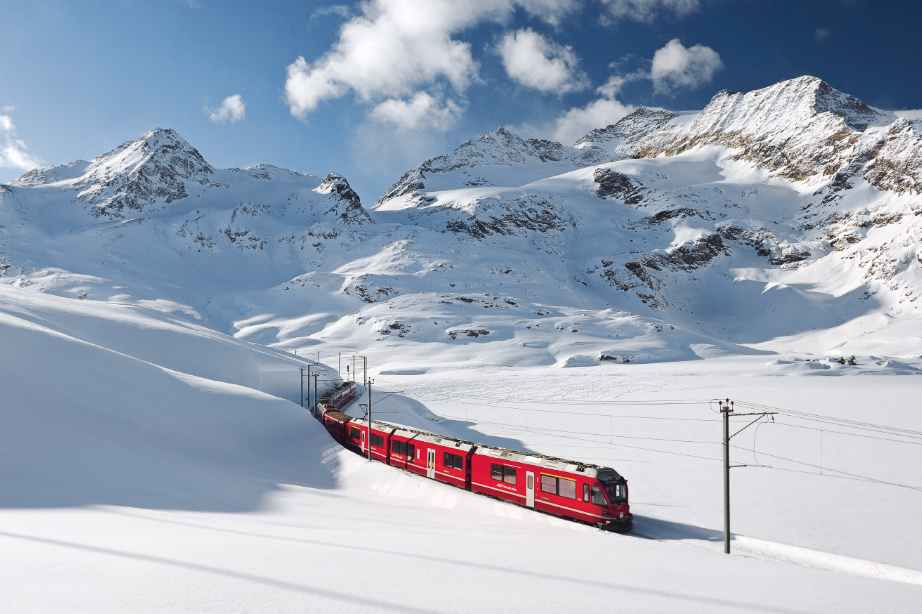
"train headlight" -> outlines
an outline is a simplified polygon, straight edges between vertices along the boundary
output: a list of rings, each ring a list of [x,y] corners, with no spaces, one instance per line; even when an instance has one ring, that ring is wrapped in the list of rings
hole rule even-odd
[[[619,519],[623,519],[625,515],[625,514],[622,510],[619,514]]]

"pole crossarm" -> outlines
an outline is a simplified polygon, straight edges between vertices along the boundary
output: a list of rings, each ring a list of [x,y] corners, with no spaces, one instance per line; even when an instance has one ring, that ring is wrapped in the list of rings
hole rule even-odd
[[[750,416],[755,415],[757,417],[744,426],[733,433],[729,435],[728,439],[731,439],[751,426],[755,424],[759,421],[766,416],[772,415],[776,415],[778,412],[764,412],[760,413],[739,413],[741,414],[733,413],[732,415],[733,417],[742,416]]]

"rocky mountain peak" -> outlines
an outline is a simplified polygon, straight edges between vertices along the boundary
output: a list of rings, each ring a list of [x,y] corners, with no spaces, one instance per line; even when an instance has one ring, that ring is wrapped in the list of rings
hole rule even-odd
[[[808,123],[837,125],[841,128],[861,131],[873,123],[887,123],[893,119],[891,115],[873,108],[856,98],[837,90],[821,79],[813,76],[802,76],[748,92],[720,91],[699,114],[691,130],[697,132],[734,132],[751,135],[766,136],[774,135],[773,140],[780,141],[786,140],[806,129]],[[829,113],[829,120],[818,117]]]
[[[378,203],[431,188],[426,181],[429,176],[457,173],[463,176],[462,183],[469,186],[493,184],[492,180],[481,172],[485,167],[510,167],[572,161],[578,157],[576,151],[558,142],[540,138],[524,138],[502,126],[463,143],[449,153],[426,160],[419,166],[406,172]]]
[[[367,212],[362,206],[359,195],[353,190],[346,178],[336,173],[331,172],[326,175],[314,191],[321,194],[331,195],[336,202],[329,212],[337,215],[344,221],[350,223],[371,221],[370,217]]]
[[[173,129],[157,128],[146,133],[138,139],[127,142],[107,153],[94,159],[77,183],[81,190],[79,194],[80,199],[93,204],[97,214],[112,215],[121,215],[126,208],[140,210],[144,205],[156,200],[170,202],[187,196],[185,181],[207,183],[214,169],[201,154]]]
[[[199,177],[213,173],[214,169],[197,150],[173,129],[157,128],[149,131],[136,140],[126,142],[113,150],[94,159],[88,167],[85,179],[106,181],[116,175],[125,174],[129,175],[156,174],[168,171],[184,178]]]
[[[676,113],[660,108],[640,107],[612,124],[601,128],[594,129],[578,140],[573,147],[582,152],[582,160],[588,163],[608,161],[632,156],[637,145],[642,139],[661,129],[676,117]]]

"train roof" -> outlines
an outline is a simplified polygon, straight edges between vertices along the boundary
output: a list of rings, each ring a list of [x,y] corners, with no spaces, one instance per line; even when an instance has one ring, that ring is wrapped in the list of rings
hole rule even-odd
[[[351,418],[343,412],[339,410],[335,409],[330,409],[323,412],[323,416],[338,421],[336,422],[344,423],[350,420]]]
[[[472,450],[477,444],[455,438],[447,437],[401,425],[386,423],[391,427],[396,429],[393,434],[403,438],[416,440],[452,448],[466,452]]]
[[[544,468],[573,473],[581,474],[591,478],[597,478],[604,481],[611,481],[621,479],[620,475],[613,469],[590,463],[559,458],[532,452],[528,453],[490,446],[478,446],[477,453],[485,456],[527,464],[536,465]]]

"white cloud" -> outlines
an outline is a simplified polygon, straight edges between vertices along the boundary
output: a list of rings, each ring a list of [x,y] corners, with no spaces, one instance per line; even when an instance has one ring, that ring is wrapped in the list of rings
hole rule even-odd
[[[830,29],[825,27],[819,27],[815,29],[814,35],[816,42],[821,43],[826,41],[830,37],[832,33]]]
[[[25,142],[17,137],[15,125],[12,118],[13,107],[1,107],[0,112],[0,168],[9,168],[26,171],[42,165],[39,161],[31,155]]]
[[[907,109],[903,110],[899,110],[891,111],[898,117],[908,119],[914,121],[922,120],[922,109]]]
[[[596,91],[605,98],[613,99],[619,94],[624,84],[628,81],[627,77],[616,75],[611,75],[606,83],[598,87]]]
[[[652,22],[661,15],[667,13],[682,17],[697,11],[700,7],[700,0],[601,0],[606,12],[606,18],[614,21],[627,20],[646,23]]]
[[[610,125],[634,110],[634,106],[625,104],[617,98],[624,84],[637,79],[646,78],[643,74],[636,72],[624,76],[618,75],[611,76],[606,83],[596,89],[599,97],[583,106],[570,108],[551,121],[543,124],[523,123],[511,127],[514,132],[527,136],[550,138],[566,144],[572,144],[592,130]]]
[[[208,116],[210,121],[217,123],[236,123],[244,119],[246,115],[246,106],[243,99],[238,93],[225,98],[217,108],[210,110]]]
[[[603,98],[595,99],[583,107],[571,108],[555,120],[553,131],[553,139],[566,144],[572,144],[593,129],[603,127],[616,122],[635,108],[625,104],[614,98]]]
[[[557,44],[531,29],[522,29],[504,34],[498,46],[498,50],[507,74],[510,78],[527,87],[546,92],[564,93],[584,89],[588,84],[587,76],[578,68],[579,61],[572,48]]]
[[[715,73],[724,66],[719,54],[711,48],[703,45],[694,45],[686,48],[679,39],[672,39],[664,46],[656,51],[653,57],[650,75],[656,92],[667,93],[673,89],[698,87],[711,81]]]
[[[377,122],[391,125],[404,130],[415,130],[423,128],[431,128],[439,130],[446,130],[450,128],[457,122],[462,110],[460,106],[450,99],[443,103],[426,92],[418,92],[408,99],[388,99],[380,103],[371,110],[371,118]]]
[[[334,4],[317,8],[310,14],[310,20],[313,20],[328,17],[335,17],[341,19],[347,19],[352,16],[353,12],[349,6],[344,4]]]
[[[517,7],[554,24],[566,14],[578,8],[578,0],[480,0],[475,3],[451,0],[370,0],[361,5],[362,14],[353,17],[342,26],[338,40],[326,54],[312,63],[301,56],[288,66],[285,97],[292,114],[302,119],[325,100],[342,96],[351,90],[364,100],[385,97],[395,98],[409,95],[421,86],[437,81],[446,81],[461,94],[478,75],[478,65],[472,54],[470,44],[453,38],[457,34],[482,21],[502,21],[508,19]]]

